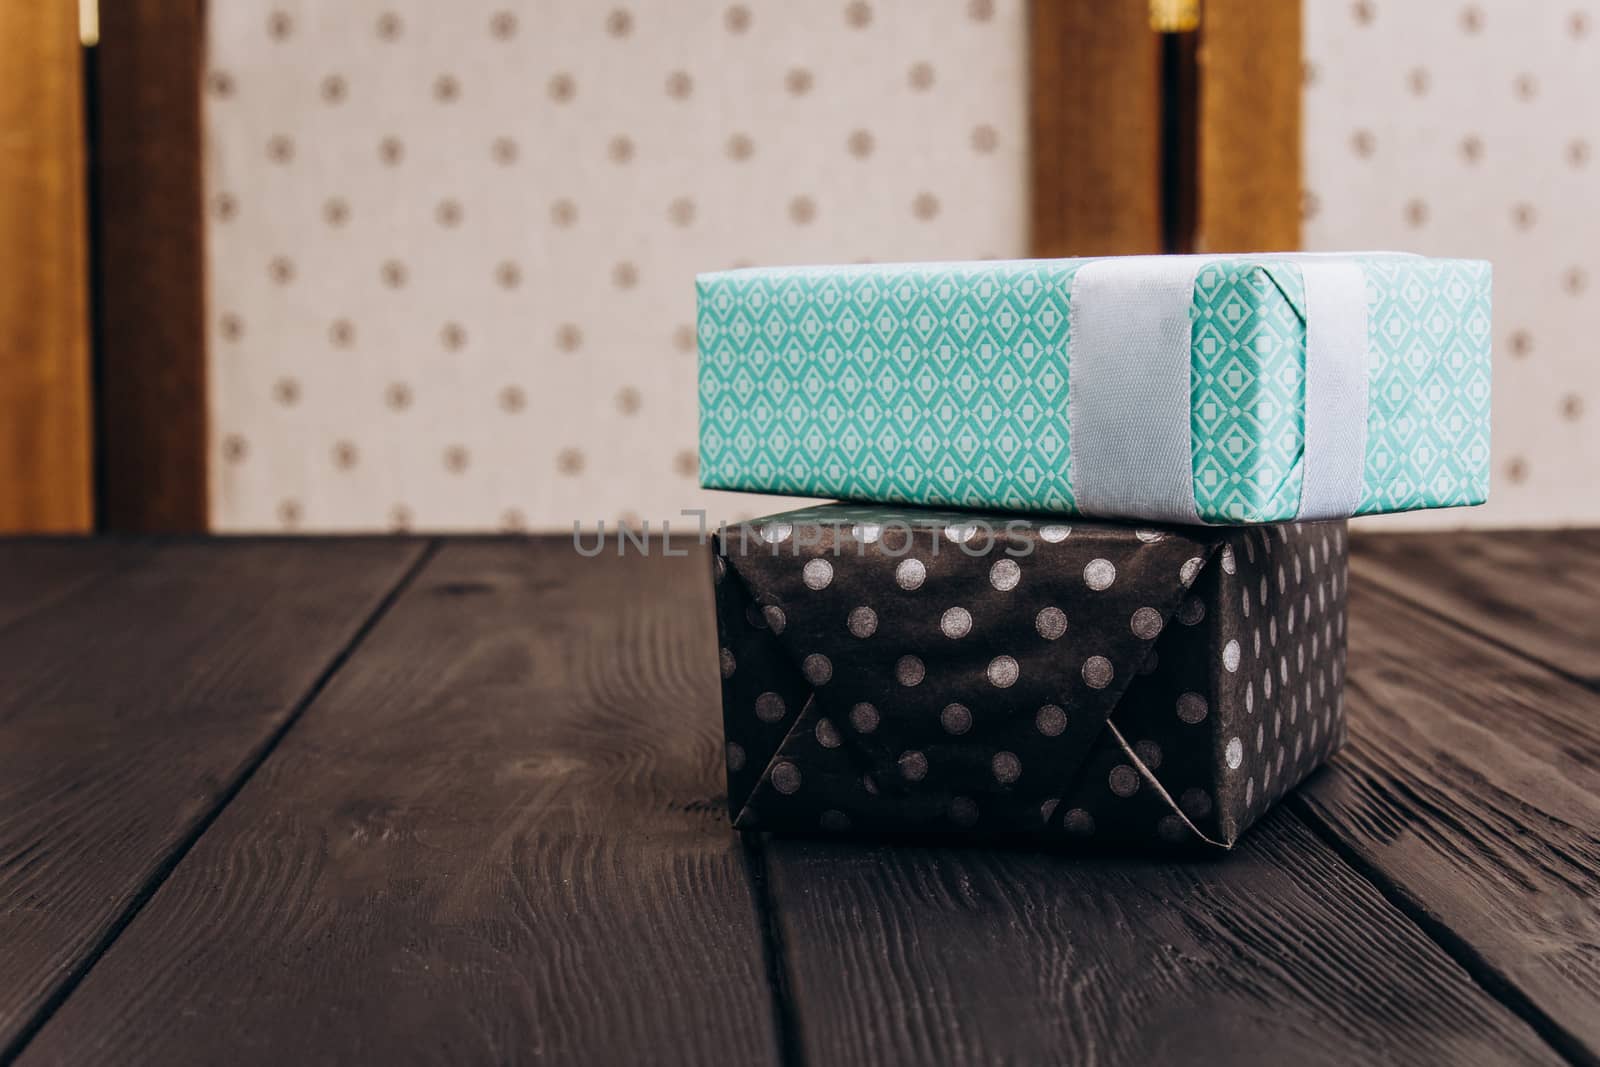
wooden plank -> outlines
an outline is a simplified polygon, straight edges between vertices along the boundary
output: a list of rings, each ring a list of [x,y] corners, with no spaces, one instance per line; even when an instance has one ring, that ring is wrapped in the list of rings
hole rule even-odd
[[[0,632],[0,865],[0,1062],[23,1041],[75,982],[291,719],[297,707],[423,550],[416,542],[162,544],[117,572],[73,591]],[[81,545],[84,568],[95,568],[101,545]]]
[[[1253,830],[1234,853],[1219,862],[1164,862],[1124,856],[1070,857],[1041,852],[897,847],[815,841],[772,843],[768,857],[806,1055],[819,1063],[1183,1063],[1278,1064],[1561,1062],[1526,1025],[1487,995],[1290,813],[1279,810]]]
[[[1382,535],[1361,535],[1353,539],[1352,573],[1360,580],[1382,585],[1434,613],[1590,685],[1600,688],[1600,613],[1594,609],[1600,598],[1600,530],[1545,530]]]
[[[121,0],[101,6],[101,42],[98,48],[96,191],[98,199],[101,367],[99,425],[102,441],[102,525],[112,530],[193,532],[207,525],[207,423],[200,102],[204,21],[202,0]]]
[[[740,848],[726,821],[709,573],[704,556],[582,560],[565,540],[458,543],[444,548],[32,1045],[21,1062],[344,1062],[761,1063],[778,1057],[761,933]]]
[[[1478,640],[1358,581],[1352,584],[1350,669],[1346,687],[1351,744],[1332,769],[1301,791],[1299,805],[1398,901],[1502,997],[1528,1017],[1551,1042],[1577,1062],[1600,1063],[1600,799],[1600,696],[1510,652]]]
[[[1031,254],[1042,257],[1153,253],[1162,251],[1160,39],[1150,28],[1147,0],[1037,0],[1029,5],[1029,65],[1031,213]]]
[[[6,61],[0,68],[0,248],[0,396],[0,532],[36,531],[69,532],[93,528],[93,503],[89,338],[90,334],[82,73],[75,4],[59,3],[0,3],[0,41],[4,42]]]
[[[1198,158],[1194,250],[1228,252],[1293,250],[1300,246],[1302,54],[1301,4],[1260,0],[1204,0],[1198,47]]]
[[[125,542],[102,542],[91,546],[79,539],[20,539],[0,541],[0,629],[20,620],[69,594],[83,585],[128,566],[152,552],[151,546]]]

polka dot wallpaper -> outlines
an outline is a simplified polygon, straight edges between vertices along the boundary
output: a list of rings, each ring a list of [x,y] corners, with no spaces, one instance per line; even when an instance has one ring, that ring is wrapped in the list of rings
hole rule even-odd
[[[640,2],[428,0],[228,0],[210,5],[205,110],[212,423],[212,523],[218,530],[467,530],[570,528],[573,521],[666,519],[693,505],[730,519],[775,510],[780,502],[696,489],[694,273],[747,264],[1022,255],[1026,250],[1024,9],[1021,0],[881,0],[797,5],[776,0]]]
[[[220,530],[468,530],[568,528],[573,521],[661,519],[698,505],[729,519],[775,510],[782,502],[697,489],[692,275],[743,264],[1022,256],[1027,246],[1024,0],[865,0],[804,5],[771,0],[553,1],[231,0],[210,5],[205,107],[213,525]],[[1495,484],[1488,507],[1362,520],[1378,526],[1550,524],[1600,521],[1600,378],[1584,326],[1600,308],[1600,118],[1592,106],[1600,49],[1598,0],[1312,0],[1306,4],[1304,217],[1307,248],[1391,248],[1492,259],[1496,266]]]
[[[1577,524],[1600,522],[1600,371],[1593,326],[1600,313],[1600,110],[1600,5],[1591,0],[1308,0],[1305,7],[1304,238],[1308,249],[1383,248],[1491,259],[1495,267],[1494,463],[1490,504],[1478,509],[1416,513],[1360,520],[1368,527]]]

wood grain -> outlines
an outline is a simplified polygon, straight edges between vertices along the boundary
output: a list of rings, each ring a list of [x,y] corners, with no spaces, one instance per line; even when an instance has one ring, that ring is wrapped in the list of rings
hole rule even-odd
[[[1154,253],[1162,251],[1160,41],[1149,25],[1147,0],[1040,0],[1029,5],[1029,50],[1031,254],[1041,257]]]
[[[1227,859],[1216,862],[1167,862],[1112,856],[1090,858],[982,849],[889,847],[862,843],[782,842],[769,845],[774,900],[781,916],[805,1052],[819,1063],[1182,1063],[1279,1064],[1561,1062],[1525,1024],[1475,986],[1469,977],[1290,814],[1281,810],[1266,818]]]
[[[1203,5],[1197,58],[1199,86],[1195,250],[1229,252],[1294,250],[1300,246],[1302,60],[1301,4],[1268,0],[1207,0]]]
[[[207,527],[207,417],[200,103],[205,5],[199,0],[120,0],[101,4],[101,43],[98,48],[97,186],[99,213],[101,342],[99,428],[102,438],[102,526],[119,531],[197,531]]]
[[[0,531],[77,532],[94,525],[89,337],[90,333],[82,74],[75,4],[57,3],[0,3],[0,35],[7,57],[0,69],[0,298]]]
[[[23,619],[68,595],[81,586],[134,564],[150,554],[152,546],[129,542],[102,542],[91,547],[77,538],[0,540],[0,629]]]
[[[1463,532],[1446,535],[1365,535],[1355,538],[1352,571],[1359,579],[1384,586],[1452,622],[1524,654],[1586,684],[1600,688],[1600,542],[1600,530]]]
[[[345,542],[303,543],[169,543],[44,603],[0,635],[0,864],[0,1063],[74,983],[295,711],[296,707],[422,550],[418,544]],[[29,550],[5,546],[0,565],[9,568],[38,562]],[[85,573],[92,573],[105,547],[78,545]],[[3,569],[0,584],[9,588],[18,576]]]
[[[714,636],[705,556],[581,560],[564,537],[543,541],[462,543],[443,549],[27,1051],[23,1064],[123,1062],[342,1062],[763,1063],[778,1056],[761,934],[739,846],[726,822]]]
[[[1506,650],[1474,638],[1361,583],[1352,583],[1350,666],[1346,694],[1352,743],[1331,770],[1301,792],[1300,806],[1384,885],[1508,1001],[1518,1005],[1557,1047],[1579,1062],[1600,1063],[1600,796],[1600,696]],[[1453,555],[1461,535],[1432,538],[1440,555]]]

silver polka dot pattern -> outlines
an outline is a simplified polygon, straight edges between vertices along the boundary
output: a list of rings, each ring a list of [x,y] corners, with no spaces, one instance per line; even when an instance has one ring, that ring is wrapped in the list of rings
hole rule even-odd
[[[873,635],[876,631],[878,624],[878,619],[874,610],[866,606],[859,606],[851,611],[847,623],[849,632],[858,639],[864,639]]]
[[[968,635],[972,628],[972,618],[969,612],[964,608],[958,606],[947,609],[941,617],[940,624],[941,631],[948,639],[959,639]]]
[[[856,540],[865,544],[876,544],[880,539],[882,530],[880,524],[870,523],[851,525],[851,536]]]
[[[754,707],[757,718],[766,723],[775,723],[783,719],[787,710],[783,698],[775,692],[768,691],[762,693],[756,698]]]
[[[1114,583],[1116,576],[1116,568],[1109,560],[1102,558],[1096,558],[1087,564],[1084,569],[1083,575],[1085,583],[1091,590],[1102,591],[1108,588]]]
[[[908,655],[900,658],[897,662],[895,668],[895,678],[902,686],[913,687],[921,683],[927,673],[923,661],[916,656]]]
[[[1047,737],[1057,737],[1066,730],[1068,723],[1068,718],[1063,708],[1053,704],[1048,704],[1041,707],[1036,714],[1035,724],[1039,733]]]
[[[1177,716],[1182,722],[1192,725],[1200,723],[1207,717],[1209,709],[1207,699],[1202,695],[1195,692],[1184,692],[1178,699],[1176,705]]]
[[[817,741],[822,747],[829,749],[838,748],[842,743],[842,739],[837,729],[829,719],[823,718],[818,720],[814,733]]]
[[[1114,671],[1112,664],[1106,657],[1097,655],[1090,657],[1084,662],[1081,673],[1086,684],[1095,689],[1107,688],[1113,679]]]
[[[943,532],[946,539],[955,544],[965,544],[976,535],[978,528],[975,524],[952,524],[945,527]]]
[[[914,558],[909,558],[899,562],[896,568],[895,575],[897,584],[904,590],[912,591],[921,587],[926,578],[926,569],[922,561]]]
[[[912,782],[919,782],[925,778],[929,770],[927,756],[919,750],[909,750],[900,755],[897,762],[902,776],[905,780]]]
[[[1080,808],[1075,808],[1068,811],[1063,818],[1063,824],[1066,831],[1074,836],[1085,837],[1092,835],[1095,831],[1095,823],[1093,817],[1087,810]]]
[[[1119,797],[1130,797],[1136,793],[1140,785],[1140,776],[1134,768],[1125,764],[1120,764],[1112,768],[1108,778],[1108,783],[1112,792]]]
[[[956,736],[964,734],[971,728],[973,719],[971,712],[965,705],[958,703],[951,703],[942,710],[940,717],[941,724],[947,733]]]
[[[1071,526],[1059,524],[1048,524],[1040,527],[1039,534],[1040,538],[1049,544],[1058,544],[1067,539],[1071,532]]]
[[[828,657],[820,653],[814,653],[805,657],[802,663],[802,672],[808,682],[815,686],[821,686],[831,680],[833,672],[832,664]]]
[[[726,759],[729,770],[736,773],[742,770],[746,763],[746,753],[742,746],[731,742],[726,745]]]
[[[928,527],[919,536],[925,558],[906,567],[913,544],[882,528],[877,550],[845,539],[846,553],[818,552],[809,519],[795,515],[789,540],[821,556],[831,572],[825,585],[806,556],[756,546],[738,564],[742,586],[717,592],[733,605],[727,648],[717,647],[726,692],[735,702],[728,742],[742,744],[742,774],[773,781],[772,754],[804,695],[773,693],[768,725],[747,710],[761,676],[800,638],[800,671],[814,684],[805,649],[831,659],[827,689],[843,696],[777,759],[804,775],[803,799],[786,808],[757,806],[763,829],[859,824],[871,810],[873,828],[892,828],[909,789],[920,805],[942,806],[953,831],[956,796],[983,810],[977,825],[1066,827],[1063,811],[1079,811],[1078,825],[1121,838],[1194,840],[1190,822],[1212,837],[1221,797],[1236,805],[1253,790],[1239,825],[1252,821],[1314,768],[1345,733],[1337,701],[1343,654],[1343,561],[1316,551],[1334,530],[1165,531],[1163,540],[1117,543],[1080,528],[1057,550],[1038,537],[1035,556],[1000,567],[1005,541],[984,531],[944,548],[946,560],[926,560]],[[1081,755],[1060,747],[1080,731],[1091,745],[1099,726],[1080,720],[1069,701],[1097,701],[1096,686],[1108,695],[1132,672],[1155,675],[1150,692],[1173,702],[1127,736],[1128,753],[1116,760],[1102,747],[1098,772],[1063,796],[1047,762]],[[880,692],[891,671],[901,684],[916,676],[918,690],[895,688],[882,718],[852,714],[852,700]],[[894,753],[915,752],[927,762],[926,793],[905,776]],[[1212,594],[1171,597],[1180,577],[1197,583],[1213,560]],[[1060,671],[1076,662],[1085,688],[1062,687]],[[1105,559],[1112,582],[1098,591],[1090,564]],[[932,601],[910,603],[941,566]],[[866,507],[842,520],[850,533],[870,521]],[[1214,721],[1222,732],[1214,769],[1207,767]],[[751,631],[737,613],[752,601],[759,629]],[[874,801],[870,788],[888,774],[895,784]],[[943,543],[944,523],[968,522],[951,516],[930,531]],[[1155,657],[1157,641],[1182,655]]]
[[[792,525],[788,523],[771,523],[763,525],[760,529],[759,534],[762,540],[769,544],[779,544],[789,539],[793,531]]]
[[[1193,557],[1186,561],[1180,569],[1180,582],[1186,588],[1192,585],[1205,565],[1205,559],[1198,557]]]
[[[833,567],[826,559],[813,559],[805,564],[802,574],[804,584],[810,589],[818,591],[827,587],[833,581]]]
[[[1015,659],[1007,655],[1003,655],[994,658],[990,663],[986,671],[987,677],[990,683],[999,688],[1008,688],[1017,682],[1021,670]]]
[[[1150,607],[1141,607],[1134,612],[1130,619],[1130,629],[1133,634],[1143,640],[1153,640],[1161,633],[1165,621],[1160,612]]]
[[[880,715],[875,706],[869,703],[862,702],[854,705],[849,714],[850,723],[857,732],[864,734],[870,734],[876,730],[880,721]]]
[[[1053,606],[1042,609],[1035,618],[1035,628],[1039,635],[1046,640],[1053,641],[1057,640],[1065,634],[1068,627],[1067,617],[1061,609]]]
[[[777,791],[786,795],[791,795],[798,791],[802,783],[802,776],[798,767],[791,762],[781,761],[773,766],[770,777],[773,786]]]

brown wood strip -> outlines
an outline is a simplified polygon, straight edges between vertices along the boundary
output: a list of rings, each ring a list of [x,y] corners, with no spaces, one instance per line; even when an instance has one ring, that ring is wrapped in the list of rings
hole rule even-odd
[[[1266,0],[1204,0],[1198,49],[1198,157],[1195,250],[1228,252],[1293,250],[1300,245],[1302,59],[1301,4]]]
[[[0,67],[0,307],[0,531],[84,531],[93,527],[93,508],[89,342],[89,303],[82,69],[76,5],[61,1],[50,3],[0,3],[0,37],[6,56]]]
[[[1487,994],[1288,811],[1266,818],[1228,858],[1214,862],[1174,862],[1115,856],[1073,857],[1040,852],[886,846],[815,841],[770,844],[769,861],[807,1058],[818,1063],[1157,1063],[1304,1064],[1486,1062],[1561,1062],[1526,1025]]]
[[[1556,1046],[1579,1062],[1600,1062],[1600,806],[1600,696],[1510,652],[1473,637],[1359,581],[1352,583],[1351,646],[1347,696],[1351,743],[1332,768],[1301,791],[1300,807],[1507,1001],[1518,1006]]]
[[[127,542],[89,544],[81,539],[18,539],[0,541],[0,628],[9,625],[64,597],[82,585],[127,566],[149,554],[151,547]]]
[[[115,531],[197,531],[207,527],[206,323],[203,242],[201,106],[204,12],[203,0],[122,0],[100,4],[101,42],[98,48],[98,125],[96,180],[99,211],[100,359],[99,428],[102,440],[102,527]]]
[[[22,1062],[339,1062],[766,1063],[778,1054],[759,922],[738,842],[726,822],[715,651],[706,557],[579,559],[565,537],[542,541],[458,543],[444,547],[26,1052]]]
[[[1361,535],[1353,539],[1352,573],[1359,580],[1381,585],[1435,613],[1584,682],[1600,688],[1600,536],[1600,530],[1507,531],[1414,535]]]
[[[78,587],[0,631],[0,851],[0,1058],[1,1062],[72,984],[260,754],[423,549],[417,543],[381,542],[170,543]],[[122,549],[88,543],[78,546],[86,573],[102,566],[101,555]],[[10,546],[0,553],[0,564],[17,567],[29,553]]]
[[[1160,39],[1150,28],[1147,0],[1051,0],[1029,4],[1029,65],[1031,214],[1030,234],[1032,254],[1043,257],[1153,253],[1162,252]]]

